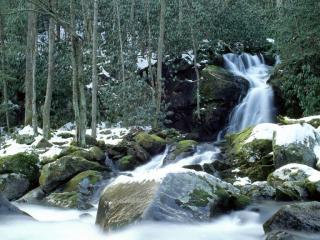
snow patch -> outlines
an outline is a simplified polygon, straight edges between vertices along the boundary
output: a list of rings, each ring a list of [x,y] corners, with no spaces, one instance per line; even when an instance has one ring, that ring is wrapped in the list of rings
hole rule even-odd
[[[249,185],[251,184],[251,180],[247,177],[242,177],[244,178],[238,177],[237,177],[235,182],[232,184],[235,186],[242,186]]]
[[[264,124],[260,124],[254,127],[250,136],[245,142],[245,143],[249,143],[255,140],[273,140],[273,138],[274,132],[278,130],[279,126],[280,125],[269,123],[262,123]]]

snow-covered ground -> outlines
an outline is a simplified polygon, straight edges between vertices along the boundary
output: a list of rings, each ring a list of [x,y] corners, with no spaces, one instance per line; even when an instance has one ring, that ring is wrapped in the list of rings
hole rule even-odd
[[[73,123],[68,123],[60,128],[52,132],[52,136],[49,141],[53,146],[43,149],[37,149],[36,147],[39,142],[42,138],[42,129],[38,128],[39,135],[35,137],[35,141],[31,145],[23,144],[19,144],[13,136],[16,135],[28,135],[33,136],[33,130],[31,126],[27,126],[21,129],[16,129],[12,135],[6,135],[5,140],[0,147],[0,156],[6,156],[24,152],[40,154],[39,155],[40,160],[51,158],[60,153],[62,149],[70,145],[73,140],[73,136],[75,135],[75,127]],[[106,144],[115,145],[122,141],[123,137],[129,134],[130,128],[126,128],[119,126],[112,127],[108,127],[104,124],[99,124],[97,130],[97,141],[103,140]],[[91,129],[87,129],[86,134],[91,135]],[[144,128],[147,130],[149,128]]]

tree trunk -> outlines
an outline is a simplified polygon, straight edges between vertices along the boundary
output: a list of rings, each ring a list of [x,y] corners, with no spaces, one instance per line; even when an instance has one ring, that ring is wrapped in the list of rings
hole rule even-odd
[[[123,46],[122,38],[121,27],[120,15],[119,8],[119,4],[117,0],[114,0],[115,7],[116,11],[117,18],[118,32],[119,39],[120,51],[121,71],[122,82],[124,83],[125,81],[125,68],[124,63]]]
[[[157,120],[156,127],[158,127],[158,123],[160,115],[161,108],[162,88],[162,69],[163,53],[164,43],[165,23],[166,1],[167,0],[161,0],[160,22],[160,31],[158,43],[158,54],[157,73],[157,98],[156,115],[158,119]]]
[[[33,131],[35,136],[38,135],[38,126],[37,115],[36,96],[36,64],[37,46],[37,37],[35,37],[34,42],[34,47],[32,57],[32,123]]]
[[[34,66],[35,62],[34,61],[35,59],[33,55],[35,54],[35,42],[37,37],[36,30],[36,15],[35,11],[29,11],[28,14],[28,28],[27,37],[26,60],[26,64],[25,87],[25,125],[32,125],[32,117],[33,113],[32,109],[33,109],[32,103],[33,95],[33,78]],[[29,9],[35,10],[35,6],[32,2],[27,3],[28,10]]]
[[[148,61],[148,71],[150,80],[152,95],[152,104],[155,110],[156,108],[156,104],[155,87],[156,89],[154,78],[152,66],[152,36],[151,32],[150,13],[150,0],[145,0],[146,16],[147,20],[148,36],[148,57],[147,55]],[[157,126],[157,116],[155,115],[153,120],[153,124],[152,124],[154,128]]]
[[[0,83],[2,80],[3,85],[3,89],[4,105],[5,109],[6,121],[7,130],[9,133],[10,129],[9,112],[8,99],[8,94],[7,81],[5,78],[5,45],[4,26],[4,19],[2,15],[0,15],[0,74],[1,78],[0,79]]]
[[[97,87],[98,83],[97,68],[97,32],[98,12],[98,0],[94,0],[94,9],[93,30],[93,37],[92,42],[93,40],[92,47],[93,45],[92,56],[92,118],[91,122],[92,132],[92,137],[95,138],[97,137],[97,107],[98,109],[97,100]]]
[[[75,138],[77,145],[84,147],[86,144],[85,138],[86,128],[86,114],[84,93],[83,84],[83,72],[82,49],[82,41],[79,36],[75,34],[76,30],[75,17],[75,0],[70,0],[70,9],[71,23],[71,27],[73,34],[71,34],[71,38],[72,56],[71,55],[72,63],[72,68],[73,70],[72,75],[73,97],[73,105],[75,117],[76,125],[76,138]]]
[[[49,139],[50,131],[50,115],[52,96],[52,87],[54,71],[54,45],[55,41],[54,37],[55,22],[53,18],[50,18],[49,23],[49,42],[48,63],[48,71],[47,82],[46,91],[45,102],[43,108],[43,135],[45,139]],[[55,0],[51,0],[50,3],[51,7],[54,11]]]
[[[92,25],[92,20],[90,12],[89,3],[91,1],[85,0],[81,0],[82,9],[84,17],[84,25],[86,34],[85,37],[85,41],[89,43],[92,38],[92,34],[93,30],[92,28],[93,24]]]

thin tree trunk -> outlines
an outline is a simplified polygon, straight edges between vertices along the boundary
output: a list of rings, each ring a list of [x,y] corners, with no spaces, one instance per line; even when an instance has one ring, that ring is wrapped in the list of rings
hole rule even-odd
[[[77,145],[85,147],[86,143],[85,141],[86,123],[86,116],[84,96],[83,82],[83,71],[82,52],[82,48],[81,39],[75,34],[76,30],[75,17],[75,0],[70,0],[70,7],[71,25],[71,29],[73,33],[71,35],[72,57],[71,56],[72,62],[72,67],[73,71],[72,75],[73,95],[73,105],[75,117],[76,125],[76,141]]]
[[[4,106],[5,108],[6,122],[7,130],[9,133],[10,129],[9,112],[9,108],[8,104],[9,102],[8,97],[8,93],[7,82],[5,78],[5,45],[4,26],[4,19],[1,14],[0,17],[0,72],[2,76],[0,79],[0,83],[2,77],[3,87]]]
[[[93,29],[93,35],[92,44],[93,48],[92,53],[92,118],[91,122],[92,132],[92,137],[95,138],[97,137],[97,107],[98,109],[97,100],[97,87],[98,83],[97,68],[97,32],[98,12],[98,0],[94,0],[94,8]]]
[[[85,36],[85,41],[89,43],[92,38],[92,34],[93,30],[92,28],[93,24],[92,25],[92,20],[89,7],[89,2],[91,1],[85,0],[81,0],[82,9],[84,17],[84,23],[86,35]]]
[[[119,9],[119,5],[117,0],[114,0],[115,7],[116,11],[117,18],[118,32],[119,41],[120,49],[120,53],[121,69],[122,81],[124,84],[125,80],[125,68],[124,63],[123,46],[122,38],[121,27],[120,14]]]
[[[54,36],[55,22],[53,18],[50,18],[49,23],[49,42],[48,63],[48,74],[47,79],[46,94],[45,101],[43,109],[43,135],[45,139],[49,139],[50,131],[50,113],[51,109],[52,93],[52,89],[54,70],[54,45],[55,41]],[[50,2],[51,6],[51,7],[54,11],[55,0],[51,0]]]
[[[37,38],[36,36],[34,43],[34,47],[32,57],[32,65],[33,63],[32,70],[32,125],[34,133],[34,135],[38,135],[38,126],[37,115],[36,96],[36,64],[37,46]]]
[[[25,87],[25,125],[32,125],[32,117],[33,113],[32,109],[33,109],[32,103],[33,89],[33,78],[34,60],[33,54],[35,53],[35,49],[36,33],[36,15],[35,11],[29,11],[28,14],[28,30],[27,37],[26,60],[26,64]],[[35,7],[33,3],[29,2],[28,3],[27,8],[35,10]]]
[[[150,13],[150,0],[145,0],[146,14],[147,19],[148,37],[148,68],[149,76],[151,84],[152,98],[152,104],[154,108],[156,108],[156,104],[155,87],[156,87],[155,84],[152,66],[152,36],[151,32]],[[155,128],[157,124],[157,117],[155,114],[153,121],[153,127]]]
[[[160,31],[158,43],[158,54],[157,73],[157,99],[156,114],[157,118],[161,117],[160,116],[161,107],[162,89],[162,69],[163,53],[164,43],[165,23],[165,18],[166,4],[166,0],[161,0],[160,22]],[[157,120],[156,127],[158,127],[158,123],[159,119],[158,118]]]

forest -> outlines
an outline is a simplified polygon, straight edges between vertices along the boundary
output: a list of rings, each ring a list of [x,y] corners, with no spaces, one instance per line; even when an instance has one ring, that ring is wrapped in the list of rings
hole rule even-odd
[[[150,239],[194,239],[303,240],[320,239],[320,2],[315,0],[59,0],[0,0],[0,239],[95,239],[145,240]]]

